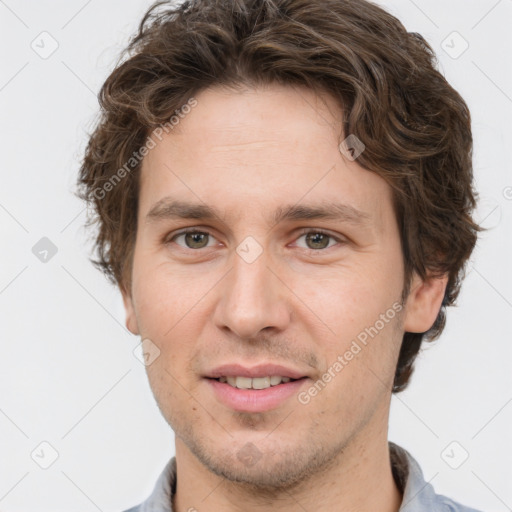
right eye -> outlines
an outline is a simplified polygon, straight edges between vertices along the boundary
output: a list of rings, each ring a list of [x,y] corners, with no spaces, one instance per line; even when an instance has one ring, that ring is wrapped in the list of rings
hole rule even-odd
[[[175,242],[179,246],[185,249],[190,249],[194,250],[201,249],[208,247],[207,243],[212,235],[209,233],[204,231],[200,231],[196,229],[187,229],[177,233],[169,239],[166,243]],[[175,241],[181,238],[182,236],[184,240],[184,245],[181,244]]]

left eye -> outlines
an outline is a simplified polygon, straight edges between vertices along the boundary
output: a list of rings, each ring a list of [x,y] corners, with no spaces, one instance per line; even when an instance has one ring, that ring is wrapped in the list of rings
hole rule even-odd
[[[311,246],[308,245],[304,248],[312,250],[318,250],[325,249],[334,245],[337,239],[331,235],[322,231],[305,231],[298,239],[305,237],[306,244],[310,244]],[[334,243],[329,246],[329,240],[330,240]]]

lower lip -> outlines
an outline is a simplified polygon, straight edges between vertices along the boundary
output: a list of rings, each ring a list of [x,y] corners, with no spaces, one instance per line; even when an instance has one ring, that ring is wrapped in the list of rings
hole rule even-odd
[[[292,396],[297,393],[300,387],[304,385],[306,378],[296,380],[284,383],[261,390],[245,389],[236,388],[226,383],[222,383],[214,379],[206,379],[219,401],[231,409],[242,412],[262,412],[275,409]]]

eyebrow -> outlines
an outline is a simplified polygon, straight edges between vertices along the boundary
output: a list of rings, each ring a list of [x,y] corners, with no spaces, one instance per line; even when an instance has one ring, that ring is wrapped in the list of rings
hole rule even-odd
[[[347,204],[339,203],[323,203],[311,205],[303,204],[288,205],[278,208],[268,220],[269,224],[278,224],[284,221],[317,220],[332,220],[344,222],[362,227],[369,224],[371,215]],[[174,199],[170,197],[165,197],[153,205],[146,216],[146,222],[150,223],[173,219],[222,220],[222,213],[215,208],[206,204],[194,203]]]

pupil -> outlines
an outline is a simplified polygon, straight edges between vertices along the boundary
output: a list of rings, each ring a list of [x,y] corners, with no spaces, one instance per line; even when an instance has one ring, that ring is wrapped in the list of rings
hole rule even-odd
[[[313,243],[314,244],[320,244],[320,248],[324,248],[327,247],[327,243],[322,243],[322,241],[325,242],[329,239],[328,238],[327,236],[321,233],[316,233],[312,235],[307,235],[307,237],[308,241]],[[318,246],[314,248],[319,248]]]
[[[197,248],[197,245],[193,245],[195,244],[199,244],[200,248],[204,247],[205,243],[201,244],[201,242],[205,240],[207,235],[206,234],[198,233],[188,233],[187,235],[187,246],[188,245],[192,245],[193,248]],[[191,240],[191,244],[188,244],[189,241],[190,242]]]

